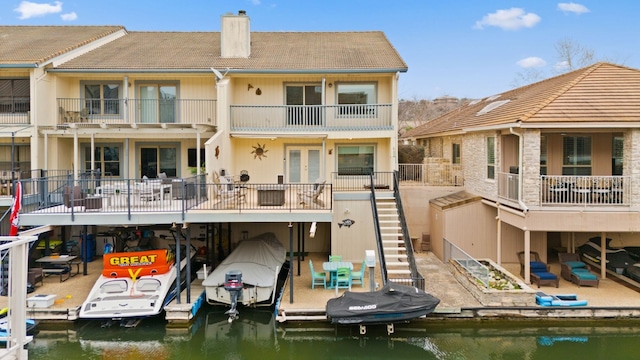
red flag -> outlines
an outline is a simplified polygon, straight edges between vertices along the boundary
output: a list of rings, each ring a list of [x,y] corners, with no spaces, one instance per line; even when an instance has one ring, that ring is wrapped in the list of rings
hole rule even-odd
[[[21,199],[22,195],[21,186],[21,182],[16,182],[16,187],[10,217],[10,231],[9,236],[17,236],[19,227],[19,214],[21,206]]]

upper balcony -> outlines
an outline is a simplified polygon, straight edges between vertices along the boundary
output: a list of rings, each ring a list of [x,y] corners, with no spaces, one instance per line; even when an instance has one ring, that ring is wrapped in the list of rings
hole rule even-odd
[[[564,207],[573,206],[588,207],[594,209],[616,206],[629,206],[631,202],[631,191],[633,180],[630,176],[562,176],[540,175],[539,180],[539,205],[546,207]],[[507,173],[498,173],[498,181],[499,197],[513,201],[518,201],[519,174]]]
[[[17,98],[12,100],[4,101],[0,101],[0,125],[30,124],[30,101],[28,97],[25,98]]]
[[[277,132],[281,133],[301,131],[305,132],[352,131],[370,131],[393,130],[392,104],[367,104],[364,105],[231,105],[231,121],[230,128],[231,132],[266,132],[270,133]]]
[[[165,126],[169,124],[194,125],[203,125],[216,126],[216,100],[190,99],[111,99],[100,99],[58,98],[58,124],[63,125],[93,124],[102,125],[129,125],[133,127],[144,125],[150,125]]]

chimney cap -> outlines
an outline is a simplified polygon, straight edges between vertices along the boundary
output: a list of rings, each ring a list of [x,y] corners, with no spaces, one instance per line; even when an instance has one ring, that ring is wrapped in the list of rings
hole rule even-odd
[[[246,10],[239,10],[238,13],[238,15],[246,15]]]

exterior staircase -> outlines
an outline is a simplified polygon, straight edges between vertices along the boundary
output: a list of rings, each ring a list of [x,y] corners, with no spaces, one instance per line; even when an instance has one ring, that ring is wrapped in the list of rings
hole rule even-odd
[[[375,201],[378,213],[383,254],[385,261],[389,281],[407,284],[412,284],[410,265],[407,252],[405,246],[396,200],[391,192],[377,192]]]

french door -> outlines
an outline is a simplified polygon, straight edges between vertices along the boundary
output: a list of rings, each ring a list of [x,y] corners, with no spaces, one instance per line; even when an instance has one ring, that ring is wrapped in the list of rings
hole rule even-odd
[[[321,177],[321,158],[322,148],[315,146],[292,146],[287,148],[286,177],[288,183],[312,183],[317,179]]]

